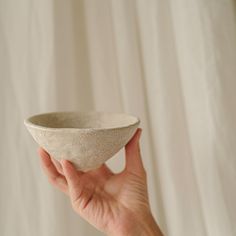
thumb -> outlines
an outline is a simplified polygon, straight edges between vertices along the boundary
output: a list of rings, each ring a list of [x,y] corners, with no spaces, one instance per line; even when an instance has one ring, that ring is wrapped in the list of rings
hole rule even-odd
[[[141,127],[140,129],[139,127],[136,132],[130,141],[126,144],[125,149],[126,162],[125,171],[132,172],[130,173],[141,175],[145,174],[145,171],[142,160],[141,155],[139,141],[142,131]]]

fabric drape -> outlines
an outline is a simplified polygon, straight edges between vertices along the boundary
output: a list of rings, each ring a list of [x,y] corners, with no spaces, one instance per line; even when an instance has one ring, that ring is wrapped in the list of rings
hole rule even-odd
[[[40,167],[36,144],[30,136],[22,123],[25,118],[34,114],[53,111],[88,110],[124,112],[139,116],[143,132],[141,140],[141,150],[144,163],[148,176],[148,186],[152,211],[163,232],[169,236],[236,236],[236,190],[235,186],[236,172],[236,98],[235,94],[236,82],[236,3],[232,0],[182,0],[178,1],[166,0],[127,0],[78,0],[61,1],[36,0],[0,0],[0,104],[1,108],[0,123],[1,136],[0,149],[1,162],[0,167],[0,236],[52,236],[103,235],[74,213],[66,196],[50,186]],[[114,171],[121,171],[124,166],[124,149],[107,162]]]

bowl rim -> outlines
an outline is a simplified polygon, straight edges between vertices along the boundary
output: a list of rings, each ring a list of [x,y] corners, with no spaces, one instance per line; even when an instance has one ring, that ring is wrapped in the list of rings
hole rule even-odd
[[[56,132],[63,131],[96,131],[101,130],[99,131],[107,130],[111,130],[122,129],[134,126],[140,124],[140,118],[136,116],[132,115],[128,113],[120,112],[101,111],[93,110],[89,110],[85,111],[57,111],[41,113],[38,113],[27,118],[23,120],[26,127],[36,128],[37,129],[51,131],[58,131]],[[31,122],[30,119],[31,119],[38,116],[45,115],[55,114],[59,114],[62,113],[88,113],[86,114],[93,113],[113,114],[121,115],[125,115],[130,117],[135,118],[135,122],[134,122],[130,124],[117,127],[110,127],[104,128],[106,127],[100,128],[102,127],[95,128],[97,127],[91,128],[58,128],[48,127],[37,125]]]

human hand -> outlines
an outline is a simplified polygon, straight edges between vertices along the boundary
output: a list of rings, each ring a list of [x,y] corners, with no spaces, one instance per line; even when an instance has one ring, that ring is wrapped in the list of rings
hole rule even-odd
[[[151,236],[153,235],[158,236],[162,234],[155,221],[151,213],[148,197],[146,172],[142,162],[139,143],[140,136],[142,130],[139,128],[133,137],[125,147],[126,164],[124,170],[120,173],[114,174],[104,163],[100,168],[86,172],[77,171],[69,161],[63,159],[60,163],[50,156],[46,151],[41,148],[38,149],[41,159],[41,164],[44,171],[48,177],[50,183],[69,196],[73,209],[81,216],[91,224],[101,231],[109,235],[122,235],[131,236],[146,235]]]

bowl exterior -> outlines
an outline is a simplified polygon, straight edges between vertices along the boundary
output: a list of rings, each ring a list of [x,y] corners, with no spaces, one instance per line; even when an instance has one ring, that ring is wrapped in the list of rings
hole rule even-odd
[[[72,162],[78,170],[86,171],[97,168],[110,158],[116,154],[122,147],[124,147],[132,137],[138,128],[139,122],[136,123],[130,126],[126,127],[111,129],[103,129],[99,130],[93,129],[70,129],[72,130],[64,129],[55,129],[53,130],[36,127],[31,126],[26,124],[27,128],[34,139],[38,144],[42,147],[54,158],[60,161],[62,159],[66,159]]]

